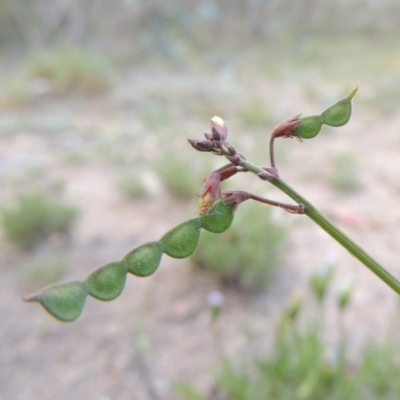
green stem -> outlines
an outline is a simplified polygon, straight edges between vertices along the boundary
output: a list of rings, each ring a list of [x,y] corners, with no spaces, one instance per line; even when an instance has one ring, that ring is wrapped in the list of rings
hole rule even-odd
[[[305,208],[304,213],[310,218],[332,237],[351,253],[355,257],[374,273],[397,293],[400,294],[400,282],[375,260],[364,250],[333,224],[307,200],[279,178],[275,178],[268,181],[281,190],[299,204],[303,204]],[[266,172],[262,169],[243,159],[241,165],[248,170],[256,174]]]

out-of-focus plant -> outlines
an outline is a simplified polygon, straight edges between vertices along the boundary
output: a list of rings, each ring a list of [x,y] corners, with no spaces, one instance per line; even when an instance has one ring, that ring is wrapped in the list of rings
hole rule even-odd
[[[378,399],[394,400],[398,398],[400,384],[396,377],[400,370],[400,366],[397,360],[399,348],[390,343],[385,343],[365,346],[361,353],[359,362],[356,367],[353,360],[346,352],[347,343],[344,336],[339,338],[339,343],[332,345],[328,348],[323,339],[323,326],[319,322],[326,312],[325,303],[321,303],[321,291],[312,291],[319,306],[319,314],[314,318],[303,314],[307,309],[301,292],[296,291],[281,312],[271,353],[253,355],[248,352],[237,360],[223,356],[221,369],[212,388],[212,395],[207,395],[197,392],[189,386],[177,386],[177,392],[185,399],[197,398],[204,400],[214,398],[225,400],[260,400],[269,399],[284,400],[288,399],[311,400],[327,399],[332,400],[371,400]],[[339,301],[337,305],[341,311],[339,315],[341,321],[351,298],[352,290],[340,290],[338,295]],[[325,294],[332,281],[330,273],[329,279],[325,279]],[[320,275],[319,271],[312,276]],[[193,393],[198,397],[190,397]]]
[[[1,209],[1,221],[4,232],[7,239],[18,247],[24,250],[28,250],[47,238],[56,233],[66,234],[70,231],[77,216],[77,209],[73,206],[58,198],[51,197],[39,192],[32,192],[19,195],[16,199],[14,205]]]
[[[64,94],[70,92],[76,92],[89,95],[97,94],[107,89],[110,84],[110,67],[104,59],[87,50],[76,47],[67,47],[58,48],[52,52],[43,54],[39,54],[30,60],[27,69],[28,76],[32,78],[46,80],[50,86],[50,90],[59,93]]]
[[[76,319],[83,309],[87,295],[106,301],[114,299],[122,292],[125,284],[127,273],[142,277],[153,274],[158,268],[163,254],[176,258],[187,258],[195,251],[202,229],[215,233],[222,233],[228,229],[240,204],[248,200],[252,200],[280,208],[290,213],[307,216],[330,235],[396,292],[400,295],[400,282],[353,241],[334,225],[307,200],[280,178],[275,158],[274,141],[279,138],[310,139],[316,137],[324,124],[335,127],[342,126],[349,121],[352,111],[352,100],[357,92],[357,88],[318,115],[306,116],[298,115],[282,122],[272,132],[269,145],[270,165],[265,167],[254,165],[228,141],[228,129],[226,123],[219,117],[212,117],[211,122],[211,132],[205,134],[205,139],[189,139],[190,145],[196,150],[224,157],[228,163],[211,172],[205,177],[203,186],[199,194],[199,215],[180,224],[170,230],[157,241],[146,243],[132,250],[121,260],[107,264],[94,271],[84,281],[75,281],[53,285],[25,298],[25,300],[39,302],[52,314],[60,320],[69,321]],[[297,204],[289,204],[265,198],[244,190],[235,190],[223,191],[221,183],[238,173],[251,172],[261,179],[275,186],[294,200]],[[264,245],[256,250],[262,253]],[[182,164],[182,169],[188,168]]]
[[[332,185],[336,189],[344,193],[352,193],[357,191],[361,189],[361,183],[358,174],[357,161],[353,155],[344,153],[337,156],[333,158],[332,163],[332,172],[330,177],[328,180]]]
[[[202,236],[197,249],[191,258],[195,265],[212,273],[225,284],[238,287],[247,290],[259,290],[265,288],[273,282],[274,275],[278,267],[282,265],[284,258],[284,251],[289,233],[282,223],[275,220],[271,212],[264,212],[261,218],[256,206],[250,205],[238,214],[229,230],[217,242],[213,234],[205,232]],[[259,251],[260,247],[264,251]]]

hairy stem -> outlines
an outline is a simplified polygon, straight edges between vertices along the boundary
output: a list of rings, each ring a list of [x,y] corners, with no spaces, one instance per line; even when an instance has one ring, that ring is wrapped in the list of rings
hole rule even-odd
[[[299,204],[304,204],[304,213],[332,237],[351,253],[355,257],[374,273],[397,293],[400,294],[400,282],[364,250],[332,223],[307,200],[279,178],[273,178],[268,181],[281,190]],[[241,160],[241,166],[257,175],[265,171],[261,168],[245,160]]]

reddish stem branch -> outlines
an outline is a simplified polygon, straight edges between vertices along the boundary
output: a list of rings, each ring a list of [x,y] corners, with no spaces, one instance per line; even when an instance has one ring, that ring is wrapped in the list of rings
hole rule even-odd
[[[263,203],[278,207],[284,209],[284,210],[294,214],[304,214],[304,206],[301,204],[294,205],[280,202],[261,197],[253,194],[249,194],[249,199],[250,199]]]

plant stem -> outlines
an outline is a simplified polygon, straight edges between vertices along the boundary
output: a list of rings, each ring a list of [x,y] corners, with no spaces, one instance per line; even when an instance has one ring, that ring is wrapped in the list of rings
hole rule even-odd
[[[400,282],[375,260],[371,256],[331,222],[306,199],[298,193],[287,184],[279,178],[272,178],[269,182],[281,190],[299,204],[304,204],[304,213],[310,218],[339,243],[368,268],[397,293],[400,294]],[[251,163],[246,160],[242,160],[241,165],[248,170],[256,174],[264,172],[266,171]]]

